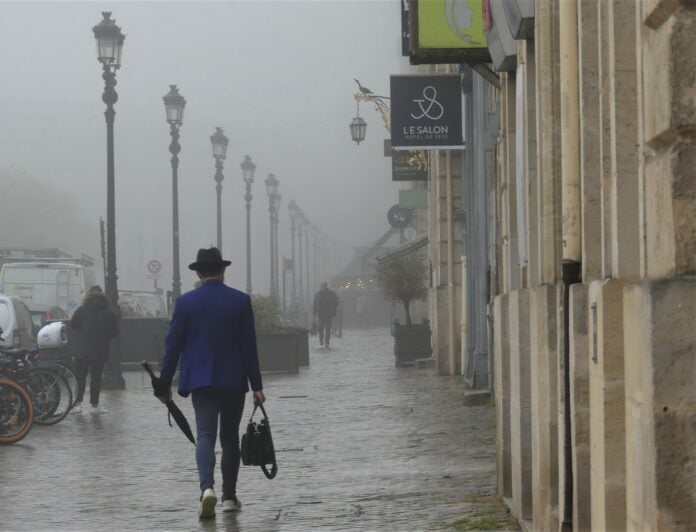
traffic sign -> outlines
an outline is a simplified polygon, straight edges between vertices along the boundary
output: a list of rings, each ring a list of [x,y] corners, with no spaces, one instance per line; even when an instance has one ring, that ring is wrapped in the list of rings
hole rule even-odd
[[[151,274],[155,275],[160,273],[162,268],[162,265],[160,261],[156,259],[152,259],[154,260],[150,260],[147,264],[147,269]]]

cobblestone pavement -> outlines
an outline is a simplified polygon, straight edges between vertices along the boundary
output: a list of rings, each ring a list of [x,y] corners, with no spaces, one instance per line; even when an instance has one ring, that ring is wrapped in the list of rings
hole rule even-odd
[[[329,530],[441,530],[462,519],[459,529],[466,530],[481,516],[505,517],[503,507],[495,500],[494,415],[493,407],[463,407],[460,395],[464,385],[460,377],[438,377],[430,370],[393,367],[392,338],[384,330],[348,332],[328,351],[311,347],[311,366],[294,375],[265,375],[268,412],[278,453],[279,473],[275,480],[266,480],[259,468],[241,467],[238,494],[244,506],[239,514],[218,514],[214,521],[202,522],[197,519],[197,479],[193,447],[177,429],[168,426],[164,407],[151,394],[148,381],[141,372],[127,373],[128,391],[104,393],[103,403],[112,412],[105,416],[72,416],[54,427],[36,427],[20,444],[0,447],[0,530],[251,530],[274,531]],[[193,422],[190,400],[179,398],[178,404]],[[247,404],[243,426],[252,408]]]

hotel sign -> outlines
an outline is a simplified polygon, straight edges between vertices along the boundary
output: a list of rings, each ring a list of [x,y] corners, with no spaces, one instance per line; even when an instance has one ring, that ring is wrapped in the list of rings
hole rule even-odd
[[[450,148],[457,149],[463,148],[462,127],[462,101],[459,74],[452,75],[393,75],[390,80],[391,92],[391,135],[392,147],[396,150],[433,148],[438,149]]]

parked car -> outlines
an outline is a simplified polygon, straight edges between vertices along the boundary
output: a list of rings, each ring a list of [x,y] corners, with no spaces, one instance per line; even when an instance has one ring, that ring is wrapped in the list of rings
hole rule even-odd
[[[50,321],[63,320],[68,321],[69,317],[67,312],[59,306],[42,304],[32,304],[28,306],[33,324],[34,332],[37,333],[45,325]]]
[[[167,309],[161,293],[157,291],[129,290],[119,290],[119,304],[123,318],[163,318],[167,317]]]
[[[0,339],[0,346],[7,348],[32,347],[36,345],[36,341],[33,332],[33,324],[30,311],[26,305],[19,298],[11,296],[0,295],[0,327],[2,330],[2,339]]]

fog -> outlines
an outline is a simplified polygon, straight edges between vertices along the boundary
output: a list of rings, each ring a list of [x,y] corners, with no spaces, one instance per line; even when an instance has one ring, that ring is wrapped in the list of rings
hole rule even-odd
[[[401,64],[399,0],[384,1],[256,2],[0,2],[0,247],[19,246],[59,247],[70,252],[91,254],[99,265],[99,217],[106,217],[106,135],[101,72],[91,28],[101,21],[101,11],[109,11],[126,36],[122,65],[118,73],[115,133],[117,253],[119,288],[152,288],[144,267],[150,259],[159,259],[164,266],[161,286],[171,288],[172,239],[170,141],[162,97],[174,83],[187,101],[181,135],[179,183],[182,290],[191,289],[195,277],[187,268],[198,248],[216,244],[215,171],[209,137],[219,125],[230,139],[223,181],[223,254],[233,262],[226,277],[231,286],[245,287],[245,227],[244,186],[239,165],[247,153],[257,165],[252,206],[252,251],[254,292],[269,292],[269,227],[268,200],[263,182],[270,171],[280,180],[280,256],[291,254],[287,203],[293,198],[312,221],[334,240],[335,267],[339,268],[352,256],[352,246],[370,245],[387,230],[386,209],[397,201],[398,186],[391,181],[390,159],[384,157],[382,139],[388,136],[377,113],[363,105],[360,113],[368,121],[367,139],[357,147],[350,139],[348,125],[355,114],[354,77],[379,94],[388,94],[389,73],[398,73]]]

